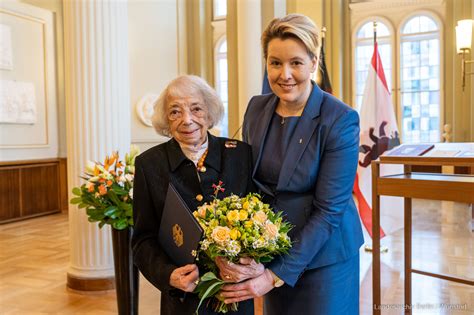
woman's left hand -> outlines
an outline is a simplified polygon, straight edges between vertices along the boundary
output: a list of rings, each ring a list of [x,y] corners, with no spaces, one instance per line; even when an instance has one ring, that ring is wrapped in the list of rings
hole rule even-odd
[[[263,273],[259,276],[241,283],[224,285],[221,290],[220,296],[224,298],[224,302],[227,304],[238,302],[259,297],[264,295],[274,288],[273,284],[274,280],[269,270],[265,269]]]
[[[240,258],[238,264],[230,262],[230,261],[223,257],[216,257],[215,261],[219,269],[221,278],[222,279],[227,282],[241,282],[248,279],[255,278],[259,276],[264,272],[265,268],[263,264],[255,262],[255,260],[251,258],[245,257]]]

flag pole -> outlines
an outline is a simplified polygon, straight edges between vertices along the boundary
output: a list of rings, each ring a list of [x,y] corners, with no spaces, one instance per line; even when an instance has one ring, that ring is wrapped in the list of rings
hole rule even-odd
[[[373,22],[374,44],[373,42],[374,48],[374,53],[376,61],[375,64],[375,75],[377,76],[379,71],[378,66],[378,50],[377,52],[375,51],[377,43],[377,22],[375,19]],[[377,99],[377,92],[376,94],[377,89],[376,88],[377,80],[374,80],[374,90],[373,90],[375,93],[374,97],[375,101],[375,104],[378,104]],[[377,115],[376,112],[375,115]]]
[[[377,21],[374,20],[373,23],[374,40],[374,47],[377,41]],[[376,70],[378,70],[377,68]]]
[[[373,31],[374,37],[373,35],[374,41],[373,40],[374,47],[374,52],[375,52],[377,41],[377,21],[373,20]],[[375,65],[375,73],[377,77],[379,71],[378,66],[379,65],[378,58],[378,50],[375,56],[376,60]],[[375,104],[378,104],[377,99],[377,94],[376,81],[378,80],[374,80],[374,89],[373,89],[375,93],[374,96],[375,100]],[[387,253],[389,249],[388,248],[387,246],[381,245],[380,248],[380,253]],[[372,245],[365,245],[364,248],[365,252],[371,252],[374,250],[373,249]]]

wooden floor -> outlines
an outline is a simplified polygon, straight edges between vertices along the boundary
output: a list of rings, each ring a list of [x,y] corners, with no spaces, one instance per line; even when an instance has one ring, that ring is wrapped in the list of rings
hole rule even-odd
[[[57,214],[21,222],[0,225],[0,314],[116,314],[115,291],[90,294],[74,292],[66,289],[66,275],[69,251],[67,214]],[[442,202],[422,201],[415,201],[414,208],[413,267],[427,271],[442,272],[458,276],[474,279],[474,236],[470,226],[470,209],[465,205]],[[413,275],[413,290],[414,314],[474,314],[474,287],[456,284],[423,276]],[[383,314],[403,314],[400,306],[403,302],[403,276],[402,269],[403,231],[401,230],[383,239],[383,243],[389,247],[389,252],[382,255],[383,289],[383,302],[386,308]],[[362,252],[361,259],[362,272],[361,289],[361,314],[371,314],[371,285],[370,254]],[[140,314],[159,314],[159,292],[141,277],[140,298]]]

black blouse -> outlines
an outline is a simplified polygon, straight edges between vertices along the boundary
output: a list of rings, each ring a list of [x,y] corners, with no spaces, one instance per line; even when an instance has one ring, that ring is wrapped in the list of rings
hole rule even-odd
[[[261,163],[260,163],[256,173],[256,179],[265,184],[274,192],[277,185],[280,172],[290,140],[295,130],[299,120],[299,116],[281,117],[276,111],[273,115],[266,138],[262,154]]]

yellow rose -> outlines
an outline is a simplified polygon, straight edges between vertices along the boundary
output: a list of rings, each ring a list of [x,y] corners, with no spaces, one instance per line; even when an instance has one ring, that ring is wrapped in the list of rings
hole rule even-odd
[[[276,238],[278,235],[278,228],[276,225],[269,221],[268,220],[265,224],[265,233],[268,237],[268,239],[272,240]]]
[[[211,235],[213,239],[217,244],[221,245],[225,245],[225,243],[229,241],[230,237],[230,228],[218,226],[214,228]]]
[[[245,201],[242,206],[243,209],[247,210],[249,207],[249,202],[247,201]]]
[[[263,225],[266,221],[267,220],[267,216],[264,212],[260,210],[255,213],[254,212],[253,218],[256,222]]]
[[[248,217],[248,212],[244,210],[240,210],[239,213],[239,217],[240,221],[243,221],[247,219]],[[244,204],[245,206],[245,203]]]
[[[245,228],[252,228],[253,226],[253,221],[249,220],[247,222],[246,220],[244,224]]]
[[[258,203],[260,200],[255,196],[253,196],[252,199],[253,202]]]
[[[197,213],[199,212],[195,211],[193,213],[194,217],[196,217],[197,218],[199,214]]]
[[[227,219],[232,222],[238,221],[239,219],[239,211],[237,210],[232,210],[227,213]]]
[[[230,232],[230,237],[233,241],[234,240],[238,239],[241,235],[240,231],[236,229],[232,229]]]
[[[207,206],[205,205],[198,208],[198,213],[201,218],[205,218],[206,216],[207,210]]]

